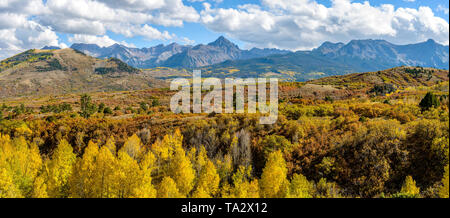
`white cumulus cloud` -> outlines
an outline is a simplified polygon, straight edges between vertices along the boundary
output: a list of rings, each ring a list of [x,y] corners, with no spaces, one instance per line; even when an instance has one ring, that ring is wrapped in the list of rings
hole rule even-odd
[[[29,18],[31,16],[38,16],[45,12],[46,10],[42,1],[40,0],[0,0],[0,60],[11,56],[30,48],[40,48],[46,45],[65,47],[67,45],[60,43],[57,34],[51,29],[53,28],[41,24]]]
[[[311,0],[262,0],[262,6],[252,4],[242,5],[237,8],[212,8],[210,4],[204,2],[204,8],[201,12],[201,22],[208,28],[216,32],[225,33],[230,36],[245,42],[250,46],[265,47],[272,47],[295,50],[308,49],[318,46],[324,41],[345,42],[354,39],[384,39],[398,44],[414,43],[431,38],[443,44],[449,44],[449,25],[447,21],[434,15],[430,7],[421,7],[417,9],[405,8],[396,8],[392,5],[386,4],[375,7],[368,2],[358,3],[347,0],[333,0],[330,8]]]
[[[3,59],[18,53],[27,49],[34,48],[40,48],[46,45],[52,46],[67,47],[64,43],[60,43],[58,37],[55,32],[51,30],[51,28],[43,26],[33,21],[28,21],[24,23],[19,27],[12,29],[0,29],[0,59]]]
[[[75,1],[69,0],[48,0],[46,6],[49,12],[39,18],[41,22],[53,27],[56,31],[68,33],[74,33],[94,35],[103,35],[108,29],[118,33],[128,31],[126,28],[143,25],[144,31],[150,31],[157,30],[153,27],[149,28],[151,24],[166,26],[182,26],[184,22],[194,22],[199,19],[199,15],[194,8],[184,5],[182,0],[157,0],[153,1],[137,0],[126,0],[122,1],[104,0],[79,0]],[[139,34],[139,31],[129,31],[130,37],[134,36],[134,32],[144,37],[149,36],[150,39],[155,39],[156,34]],[[167,35],[161,34],[159,39],[164,39]]]
[[[0,0],[0,59],[27,49],[42,47],[46,45],[67,46],[60,42],[56,33],[64,33],[69,34],[68,42],[76,42],[95,43],[103,46],[107,46],[117,43],[133,47],[134,45],[123,42],[116,42],[105,34],[112,32],[129,38],[139,36],[149,40],[166,40],[179,39],[176,35],[163,31],[158,30],[156,26],[183,26],[185,22],[197,22],[200,17],[198,13],[193,7],[185,5],[182,0],[95,0],[46,0]]]

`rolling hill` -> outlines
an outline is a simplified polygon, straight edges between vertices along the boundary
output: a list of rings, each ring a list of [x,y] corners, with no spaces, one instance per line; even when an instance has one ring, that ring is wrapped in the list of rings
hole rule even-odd
[[[414,67],[396,67],[380,71],[348,74],[349,75],[333,76],[327,77],[309,81],[306,83],[325,85],[332,85],[339,88],[356,89],[363,87],[370,87],[372,88],[377,85],[389,84],[396,87],[405,87],[432,86],[444,81],[449,81],[449,70],[444,70],[432,68]]]
[[[122,90],[126,90],[143,89],[156,86],[163,83],[147,75],[140,70],[130,66],[116,58],[112,58],[101,60],[72,49],[42,50],[32,49],[7,59],[0,62],[0,97],[32,95],[48,95],[79,92]]]
[[[380,71],[360,73],[355,73],[344,75],[326,77],[299,83],[283,83],[280,87],[281,98],[296,98],[323,99],[330,96],[333,99],[351,99],[356,97],[381,96],[385,96],[388,94],[394,94],[399,95],[403,92],[404,94],[408,92],[417,93],[418,90],[421,94],[427,90],[433,89],[437,92],[448,93],[449,71],[434,68],[412,67],[396,67]]]

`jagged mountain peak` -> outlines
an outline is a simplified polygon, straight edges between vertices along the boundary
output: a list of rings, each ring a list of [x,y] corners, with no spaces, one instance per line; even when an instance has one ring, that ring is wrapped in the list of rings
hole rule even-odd
[[[335,52],[339,49],[343,47],[345,44],[341,42],[336,43],[332,43],[332,42],[327,41],[322,44],[322,45],[312,51],[314,51],[319,52],[323,54],[327,54],[330,53]]]
[[[209,46],[222,47],[231,47],[238,48],[238,46],[230,41],[231,40],[226,39],[224,36],[220,36],[220,37],[213,42],[212,42],[208,44]]]
[[[362,46],[367,46],[384,45],[392,45],[391,43],[385,40],[373,39],[355,39],[357,40],[352,40],[345,46],[355,46],[353,45]]]
[[[121,44],[117,43],[114,44],[108,47],[113,48],[129,48]]]

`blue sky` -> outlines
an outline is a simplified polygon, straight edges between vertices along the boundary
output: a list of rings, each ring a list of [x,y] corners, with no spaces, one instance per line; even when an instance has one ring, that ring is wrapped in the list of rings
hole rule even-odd
[[[245,44],[246,42],[224,32],[219,32],[210,30],[202,24],[197,22],[186,22],[182,27],[167,27],[159,25],[153,25],[160,30],[166,30],[177,35],[177,36],[186,37],[196,42],[195,44],[201,43],[206,44],[213,41],[223,34],[241,47],[253,47]],[[400,7],[417,9],[422,6],[426,6],[431,8],[437,17],[440,17],[449,22],[449,15],[442,10],[439,9],[439,7],[449,8],[449,2],[444,0],[414,0],[416,1],[408,0],[369,0],[370,5],[377,7],[383,4],[392,4],[396,8]],[[211,1],[197,2],[184,1],[185,4],[194,7],[198,12],[204,9],[203,2],[210,2],[213,7],[228,8],[232,8],[236,9],[239,5],[248,4],[262,5],[259,0],[224,0],[220,2]],[[145,37],[138,37],[128,38],[118,34],[110,33],[107,34],[113,39],[117,41],[125,41],[135,45],[137,47],[147,47],[159,44],[167,44],[176,41],[179,43],[186,44],[178,40],[146,40]],[[330,0],[318,0],[317,2],[326,6],[326,7],[330,7],[332,4]],[[362,3],[366,1],[362,0],[355,0],[354,2],[358,2]],[[67,38],[66,34],[61,34],[61,38]],[[64,42],[68,44],[72,44],[66,40]]]
[[[0,58],[28,49],[51,45],[65,47],[75,43],[94,43],[104,47],[116,43],[138,47],[148,47],[175,42],[182,44],[206,44],[223,35],[243,48],[266,47],[294,50],[310,49],[318,46],[325,41],[338,42],[347,42],[353,39],[384,39],[397,44],[417,43],[431,38],[440,43],[448,45],[449,29],[448,0],[371,0],[367,1],[355,0],[249,0],[245,1],[233,0],[112,0],[3,0],[0,6]]]

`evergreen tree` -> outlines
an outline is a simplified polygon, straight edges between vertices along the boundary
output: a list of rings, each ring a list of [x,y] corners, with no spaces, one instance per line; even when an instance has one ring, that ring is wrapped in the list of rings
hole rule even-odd
[[[440,104],[439,99],[432,93],[430,92],[429,91],[421,101],[419,104],[419,105],[422,109],[423,110],[427,110],[432,107],[438,107]]]
[[[91,102],[91,98],[89,95],[85,94],[83,94],[80,99],[80,106],[81,108],[80,115],[85,118],[88,118],[96,112],[96,105]]]

